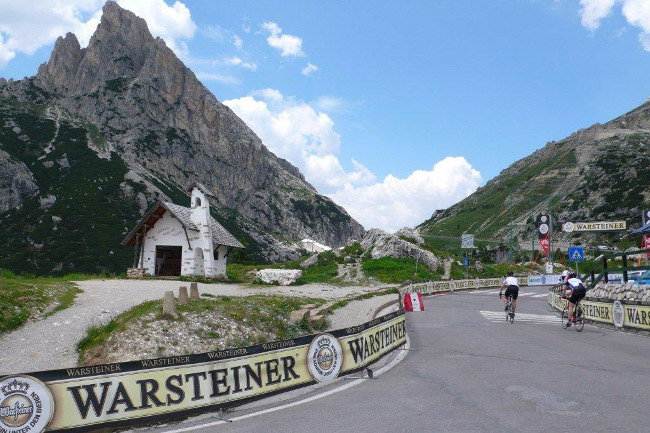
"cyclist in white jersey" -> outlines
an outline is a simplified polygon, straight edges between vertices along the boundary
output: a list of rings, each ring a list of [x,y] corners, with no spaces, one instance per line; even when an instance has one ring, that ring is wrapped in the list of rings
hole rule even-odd
[[[508,272],[506,279],[503,281],[502,286],[500,293],[500,298],[502,297],[503,287],[506,287],[505,293],[503,297],[504,304],[506,305],[505,309],[507,310],[507,301],[509,296],[512,296],[513,301],[512,306],[513,315],[516,311],[516,307],[519,289],[519,284],[518,279],[514,276],[513,272]]]

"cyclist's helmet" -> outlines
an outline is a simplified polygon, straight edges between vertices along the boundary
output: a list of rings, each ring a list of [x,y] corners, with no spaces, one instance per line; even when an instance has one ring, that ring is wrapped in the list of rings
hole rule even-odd
[[[511,271],[507,273],[507,276],[510,277],[514,276],[514,273]]]

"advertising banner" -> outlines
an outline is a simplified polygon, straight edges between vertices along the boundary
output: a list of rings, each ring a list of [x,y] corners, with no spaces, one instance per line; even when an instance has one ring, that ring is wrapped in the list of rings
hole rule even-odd
[[[534,275],[528,277],[528,286],[532,286],[555,285],[560,284],[561,275],[552,275]]]
[[[612,231],[627,230],[627,221],[601,221],[599,222],[566,222],[562,224],[562,230],[565,232],[579,232],[594,231],[598,232],[605,231]]]
[[[581,303],[584,313],[584,317],[589,320],[610,324],[620,328],[625,327],[639,329],[650,330],[650,305],[644,305],[628,304],[618,301],[605,302],[588,300],[583,300]],[[556,309],[561,311],[566,304],[566,300],[561,298],[559,294],[552,290],[549,293],[549,304]]]
[[[242,348],[221,350],[207,353],[31,373],[27,375],[12,375],[0,379],[0,431],[4,433],[37,433],[43,431],[83,431],[165,419],[242,403],[276,393],[320,382],[329,382],[340,376],[363,368],[406,342],[405,311],[399,310],[356,327]]]

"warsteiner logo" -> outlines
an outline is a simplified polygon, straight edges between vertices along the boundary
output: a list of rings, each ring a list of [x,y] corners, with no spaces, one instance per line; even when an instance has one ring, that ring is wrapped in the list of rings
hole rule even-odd
[[[614,324],[615,326],[620,328],[623,327],[624,319],[624,310],[622,305],[620,301],[616,300],[613,305],[612,312]]]
[[[329,334],[320,334],[313,339],[308,350],[308,368],[313,377],[319,382],[329,382],[337,378],[342,366],[342,349],[340,344],[336,338]]]
[[[0,381],[0,432],[15,433],[41,432],[46,428],[52,416],[54,409],[52,396],[44,384],[36,379],[28,376],[7,376]]]

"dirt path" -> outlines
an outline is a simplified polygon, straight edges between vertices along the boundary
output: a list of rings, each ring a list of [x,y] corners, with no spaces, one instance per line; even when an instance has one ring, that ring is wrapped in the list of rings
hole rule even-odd
[[[190,285],[184,282],[161,280],[90,280],[76,283],[84,292],[78,295],[74,305],[43,320],[30,323],[10,333],[0,336],[0,375],[20,373],[72,367],[77,365],[76,343],[84,336],[88,326],[105,323],[118,314],[136,305],[149,300],[161,299],[166,290],[173,290],[176,294],[180,285]],[[358,286],[340,287],[318,284],[283,287],[272,286],[264,287],[254,287],[230,284],[199,284],[199,293],[209,293],[213,295],[244,296],[262,293],[322,298],[335,300],[379,290],[379,287],[362,287]]]

